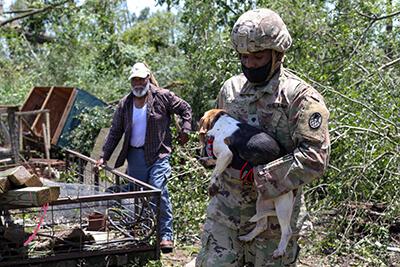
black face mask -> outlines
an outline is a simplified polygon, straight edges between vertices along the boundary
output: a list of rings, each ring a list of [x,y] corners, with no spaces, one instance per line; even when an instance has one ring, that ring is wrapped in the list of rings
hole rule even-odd
[[[264,82],[267,78],[270,72],[272,63],[272,61],[271,59],[268,63],[263,66],[256,68],[248,68],[242,64],[242,70],[249,82],[254,83],[259,83]]]

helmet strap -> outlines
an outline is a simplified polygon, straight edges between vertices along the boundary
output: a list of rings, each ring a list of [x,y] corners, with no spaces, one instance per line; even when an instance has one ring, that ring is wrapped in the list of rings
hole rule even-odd
[[[272,58],[271,57],[272,66],[270,70],[270,72],[266,80],[267,81],[269,81],[271,79],[275,72],[276,68],[276,54],[275,50],[271,50],[271,54]]]
[[[266,81],[269,81],[276,72],[280,67],[282,64],[284,58],[284,54],[283,52],[279,52],[275,50],[272,50],[272,59],[271,59],[273,63],[272,66],[270,73]]]
[[[272,62],[272,67],[270,72],[269,73],[268,78],[265,80],[268,81],[269,81],[275,73],[277,69],[281,66],[283,59],[283,53],[281,52],[276,51],[272,49],[271,54],[272,58],[271,59],[273,63]]]

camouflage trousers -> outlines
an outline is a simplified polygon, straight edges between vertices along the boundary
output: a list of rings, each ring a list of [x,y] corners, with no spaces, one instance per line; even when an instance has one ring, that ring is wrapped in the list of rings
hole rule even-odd
[[[241,242],[238,238],[239,231],[229,228],[215,221],[208,218],[201,238],[202,244],[202,248],[196,260],[196,267],[226,267],[230,266],[241,267],[282,266],[296,266],[296,262],[298,257],[300,248],[297,243],[297,237],[292,238],[289,242],[284,257],[277,259],[272,258],[272,254],[276,249],[281,238],[269,239],[260,238],[256,237],[252,242],[247,243]]]

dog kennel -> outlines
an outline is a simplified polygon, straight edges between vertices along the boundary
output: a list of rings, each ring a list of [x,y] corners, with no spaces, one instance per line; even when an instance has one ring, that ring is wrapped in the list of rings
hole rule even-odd
[[[160,190],[106,166],[98,174],[93,172],[94,160],[71,150],[66,150],[64,158],[56,164],[51,165],[38,162],[25,162],[24,167],[30,171],[48,177],[43,179],[44,185],[60,185],[60,194],[58,199],[40,207],[11,205],[6,203],[0,198],[0,210],[1,214],[0,227],[0,266],[56,266],[61,262],[65,262],[70,266],[86,265],[105,266],[123,266],[135,262],[145,262],[150,259],[160,259]]]

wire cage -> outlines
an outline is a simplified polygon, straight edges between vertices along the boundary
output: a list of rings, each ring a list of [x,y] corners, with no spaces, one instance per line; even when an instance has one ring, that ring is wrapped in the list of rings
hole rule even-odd
[[[64,163],[56,169],[50,166],[43,167],[51,172],[53,179],[43,179],[45,185],[60,185],[60,194],[57,200],[46,204],[42,207],[27,207],[0,204],[1,217],[0,226],[0,266],[14,266],[30,264],[54,266],[61,261],[72,261],[73,266],[89,264],[100,266],[120,266],[128,264],[133,260],[145,261],[160,258],[160,190],[106,166],[97,174],[91,170],[96,162],[92,159],[71,150],[66,150]]]

